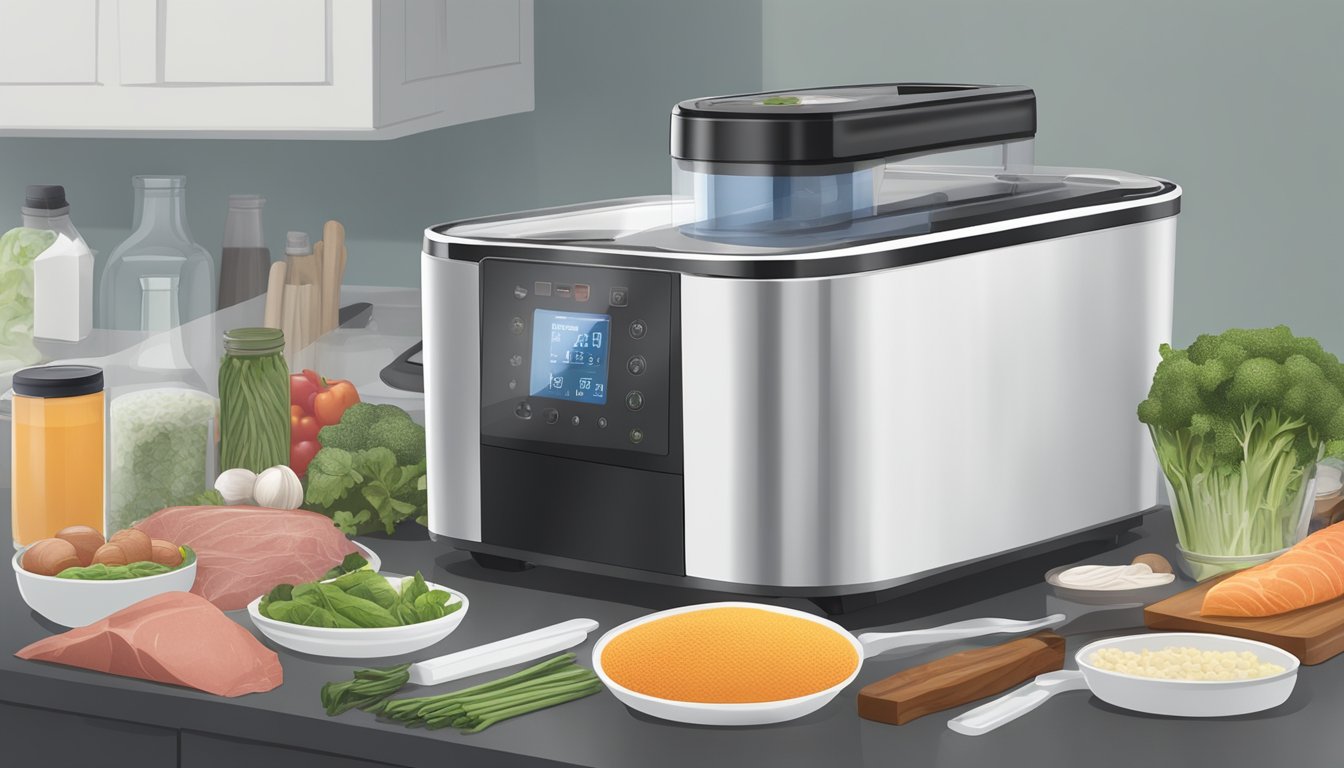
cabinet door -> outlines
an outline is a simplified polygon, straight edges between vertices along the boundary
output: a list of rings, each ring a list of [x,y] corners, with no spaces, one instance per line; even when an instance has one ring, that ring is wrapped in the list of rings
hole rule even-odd
[[[195,0],[120,0],[122,84],[222,85],[293,84],[319,85],[331,82],[331,50],[332,0],[231,0],[225,3],[202,3]]]
[[[445,125],[533,109],[533,0],[386,0],[379,5],[381,67],[378,123],[384,125],[437,116],[438,123]]]
[[[98,0],[1,0],[0,5],[0,85],[31,85],[92,84],[97,82]]]
[[[0,703],[0,741],[3,745],[1,764],[15,766],[95,766],[127,764],[140,768],[173,768],[178,765],[178,734],[176,730],[78,715],[50,710]],[[13,0],[2,0],[6,4]]]
[[[397,768],[389,763],[368,761],[346,756],[313,752],[277,745],[241,740],[183,730],[181,737],[181,751],[180,768],[237,768],[241,766],[283,766],[287,768]],[[444,765],[452,765],[452,760],[445,760]]]

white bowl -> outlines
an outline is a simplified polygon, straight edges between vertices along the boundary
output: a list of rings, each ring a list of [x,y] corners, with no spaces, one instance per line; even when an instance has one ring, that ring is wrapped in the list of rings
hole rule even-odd
[[[368,569],[375,571],[381,571],[381,559],[374,551],[357,541],[351,540],[351,543],[360,550],[360,554],[364,557],[368,564]]]
[[[1276,707],[1288,699],[1294,688],[1300,663],[1295,656],[1270,644],[1222,635],[1199,633],[1153,633],[1106,639],[1089,644],[1078,651],[1075,658],[1092,693],[1100,699],[1117,707],[1154,714],[1181,717],[1220,717],[1247,714]],[[1273,663],[1284,667],[1284,672],[1266,677],[1243,680],[1207,680],[1193,681],[1145,678],[1097,668],[1088,661],[1091,654],[1103,648],[1114,648],[1124,651],[1139,652],[1146,648],[1155,651],[1170,646],[1195,648],[1205,651],[1253,652],[1262,663]]]
[[[190,563],[169,572],[151,576],[118,580],[86,580],[68,579],[31,573],[22,568],[21,559],[26,547],[16,552],[12,561],[20,594],[30,608],[52,622],[68,627],[81,627],[95,622],[145,599],[165,592],[190,591],[196,578],[197,560],[195,553],[187,547]]]
[[[415,652],[438,642],[454,631],[464,618],[469,608],[469,599],[460,592],[438,584],[427,583],[429,588],[447,591],[462,603],[461,608],[441,618],[410,625],[384,628],[330,628],[305,626],[271,619],[260,614],[259,607],[262,598],[258,597],[248,604],[247,611],[253,623],[267,638],[290,650],[317,656],[360,659],[393,656]],[[399,588],[403,580],[410,577],[384,576],[393,587]]]
[[[592,667],[609,691],[621,702],[632,709],[666,720],[692,724],[722,726],[744,726],[773,724],[797,719],[821,709],[856,679],[862,666],[865,650],[855,637],[832,622],[812,614],[779,606],[759,603],[727,601],[686,606],[653,613],[627,622],[608,631],[597,641],[592,652]],[[794,698],[752,703],[711,703],[682,701],[660,698],[630,690],[611,679],[602,666],[602,654],[606,646],[619,635],[637,626],[669,616],[721,607],[743,607],[763,610],[804,619],[828,628],[852,643],[858,659],[853,670],[845,680],[824,690]]]

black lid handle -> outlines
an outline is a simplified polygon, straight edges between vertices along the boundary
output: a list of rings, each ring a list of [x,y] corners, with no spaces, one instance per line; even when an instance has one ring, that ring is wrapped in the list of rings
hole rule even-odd
[[[812,164],[853,162],[1031,138],[1036,132],[1035,94],[1027,87],[954,84],[902,83],[818,88],[695,99],[677,104],[671,116],[671,154],[675,159],[707,163]]]

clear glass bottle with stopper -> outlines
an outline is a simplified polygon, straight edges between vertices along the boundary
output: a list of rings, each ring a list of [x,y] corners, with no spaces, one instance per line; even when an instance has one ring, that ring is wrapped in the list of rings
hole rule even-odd
[[[112,252],[102,278],[100,288],[100,326],[117,330],[161,331],[170,329],[213,312],[215,296],[213,263],[208,252],[193,240],[187,222],[185,193],[186,181],[184,176],[136,176],[133,180],[137,198],[135,224],[131,235]]]

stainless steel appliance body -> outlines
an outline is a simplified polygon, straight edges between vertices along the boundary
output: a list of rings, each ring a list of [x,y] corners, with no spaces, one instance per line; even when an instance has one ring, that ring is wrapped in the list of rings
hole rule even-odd
[[[422,264],[431,533],[488,561],[524,560],[631,577],[769,594],[838,595],[879,591],[1120,524],[1157,504],[1157,469],[1146,434],[1134,414],[1171,327],[1175,227],[1181,190],[1173,184],[1117,172],[931,165],[885,163],[852,187],[873,190],[873,210],[837,226],[716,236],[704,228],[711,215],[695,196],[629,199],[444,225],[427,230]],[[997,216],[983,216],[986,201],[1010,202]],[[871,220],[906,216],[885,232]]]

